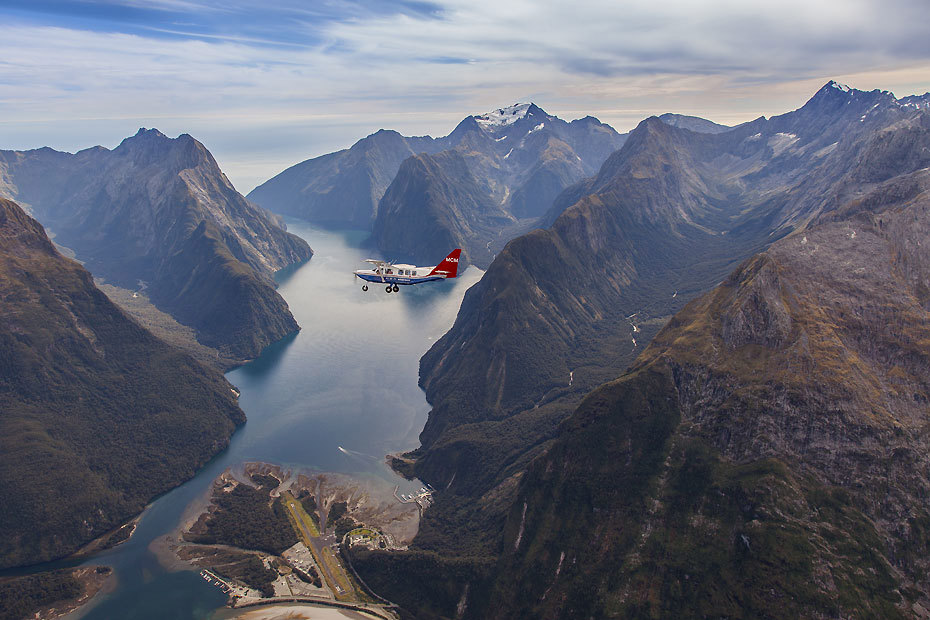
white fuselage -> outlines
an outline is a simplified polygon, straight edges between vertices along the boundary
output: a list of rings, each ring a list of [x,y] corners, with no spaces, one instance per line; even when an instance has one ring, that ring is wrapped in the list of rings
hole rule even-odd
[[[430,275],[436,266],[425,267],[403,264],[394,264],[392,265],[378,265],[373,269],[361,269],[354,272],[356,276],[366,281],[386,284],[411,285],[432,281],[445,279],[446,275],[436,274]]]

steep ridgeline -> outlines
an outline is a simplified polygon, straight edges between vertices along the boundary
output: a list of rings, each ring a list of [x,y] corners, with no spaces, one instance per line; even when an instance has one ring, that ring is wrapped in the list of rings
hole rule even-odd
[[[480,180],[472,172],[464,155],[458,150],[448,150],[434,155],[422,154],[405,160],[381,201],[379,215],[375,221],[372,236],[378,240],[390,240],[389,246],[380,248],[389,257],[401,257],[423,264],[435,264],[453,248],[461,247],[466,255],[474,255],[481,240],[496,237],[501,229],[513,223],[513,218],[491,197],[484,179]],[[487,255],[483,246],[479,255]]]
[[[236,425],[245,421],[229,384],[219,372],[205,367],[156,338],[125,315],[94,286],[91,275],[76,262],[59,255],[40,225],[14,203],[0,198],[0,458],[0,567],[35,563],[64,556],[140,512],[148,501],[187,479],[212,456],[224,448]]]
[[[930,300],[930,175],[926,168],[875,186],[749,260],[717,287],[676,314],[624,376],[591,392],[561,428],[558,440],[524,475],[506,525],[500,562],[493,572],[493,597],[471,597],[473,618],[582,617],[925,618],[930,605]],[[875,136],[885,147],[911,138],[930,145],[930,114]],[[855,173],[869,177],[869,165]]]
[[[431,157],[427,154],[405,161],[379,204],[372,230],[372,240],[385,256],[400,258],[422,264],[437,260],[448,251],[438,247],[439,239],[446,243],[442,248],[463,247],[463,260],[485,268],[500,249],[513,237],[532,228],[564,189],[585,177],[594,174],[607,157],[623,143],[625,137],[592,117],[566,122],[548,114],[533,104],[518,104],[491,113],[464,119],[444,141],[450,148]]]
[[[0,151],[0,192],[27,204],[34,215],[54,232],[56,241],[74,250],[79,258],[96,275],[125,288],[136,289],[143,283],[153,303],[196,330],[199,341],[237,359],[255,357],[264,346],[299,328],[285,303],[274,289],[273,272],[288,265],[308,259],[312,253],[306,242],[284,231],[281,221],[249,202],[236,192],[205,147],[186,133],[173,140],[154,130],[141,130],[111,151],[98,146],[72,155],[46,148],[22,152]]]
[[[622,144],[625,137],[591,116],[567,123],[532,104],[518,104],[486,114],[466,117],[447,137],[405,137],[396,132],[382,130],[357,142],[352,148],[298,163],[258,187],[247,197],[274,212],[300,217],[328,226],[373,229],[372,241],[388,257],[426,264],[443,258],[450,246],[465,248],[464,260],[484,267],[509,238],[529,228],[564,188],[596,172],[605,159]],[[423,236],[413,236],[411,230],[448,241],[439,253],[423,246]]]
[[[349,228],[368,229],[374,219],[379,201],[405,159],[422,152],[434,153],[446,148],[444,141],[427,137],[405,137],[395,131],[381,130],[359,141],[350,148],[301,162],[285,170],[248,193],[249,199],[274,212],[301,218],[326,226]]]
[[[669,125],[701,133],[721,133],[729,130],[732,128],[699,117],[669,113],[665,113],[658,117],[661,121]]]
[[[422,522],[414,553],[438,552],[453,557],[472,556],[474,567],[494,560],[501,547],[500,533],[504,515],[513,508],[514,494],[529,462],[547,449],[560,422],[574,410],[582,396],[600,384],[620,376],[666,320],[686,302],[720,282],[745,258],[828,212],[866,197],[876,185],[930,165],[926,99],[897,101],[889,92],[858,92],[830,82],[798,111],[769,119],[761,118],[726,132],[700,134],[648,118],[632,132],[622,149],[609,158],[595,177],[566,190],[552,207],[552,226],[515,239],[498,255],[481,281],[467,293],[454,326],[421,360],[421,383],[433,408],[420,438],[422,447],[394,465],[442,490]]]

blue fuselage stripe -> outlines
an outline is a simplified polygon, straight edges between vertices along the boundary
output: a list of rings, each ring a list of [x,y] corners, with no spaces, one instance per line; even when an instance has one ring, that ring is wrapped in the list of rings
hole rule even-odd
[[[407,277],[391,275],[379,275],[356,273],[356,276],[366,281],[370,282],[386,284],[409,285],[413,285],[426,282],[445,279],[440,276],[416,277]]]

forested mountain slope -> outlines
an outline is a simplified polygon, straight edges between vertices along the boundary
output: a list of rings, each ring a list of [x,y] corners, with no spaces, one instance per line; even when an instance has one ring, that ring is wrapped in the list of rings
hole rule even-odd
[[[218,371],[202,366],[187,355],[160,341],[129,318],[95,287],[91,275],[76,262],[59,255],[40,225],[14,203],[0,198],[0,458],[0,531],[0,566],[30,564],[64,556],[137,514],[151,499],[186,480],[213,455],[225,447],[236,425],[246,421],[230,385]]]

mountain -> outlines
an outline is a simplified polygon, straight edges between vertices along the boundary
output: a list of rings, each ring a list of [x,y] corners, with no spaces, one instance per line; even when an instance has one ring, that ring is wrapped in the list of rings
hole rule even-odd
[[[476,592],[505,577],[485,567],[507,560],[499,554],[520,537],[513,521],[523,513],[518,498],[533,492],[524,481],[556,448],[582,398],[600,385],[619,377],[668,319],[687,302],[721,282],[745,259],[815,223],[868,202],[877,186],[885,187],[889,204],[908,187],[906,179],[930,164],[928,112],[883,91],[861,92],[830,82],[799,110],[769,119],[762,118],[718,134],[698,133],[651,118],[642,122],[593,177],[565,190],[551,207],[552,226],[514,239],[494,260],[483,277],[466,295],[453,328],[421,359],[421,383],[433,408],[421,436],[421,448],[394,460],[395,468],[440,488],[406,560],[376,558],[379,562],[423,561],[435,553],[449,562],[468,561],[476,572],[471,584]],[[359,562],[365,581],[382,585],[390,597],[394,583],[374,562]],[[611,441],[607,426],[585,434],[591,459],[599,458]],[[549,609],[546,605],[525,602],[511,591],[500,595],[504,609]],[[610,512],[590,485],[579,488],[578,502]],[[439,570],[433,587],[448,591],[456,580]],[[517,558],[514,575],[542,580]],[[585,512],[595,528],[607,522]],[[587,566],[583,552],[570,560]],[[455,615],[439,604],[437,614]],[[604,600],[588,593],[593,605]],[[558,573],[547,564],[546,575]],[[566,503],[573,497],[566,485]]]
[[[491,197],[484,179],[480,180],[471,171],[466,158],[459,150],[448,150],[433,155],[421,154],[405,160],[380,203],[378,216],[373,224],[372,237],[381,241],[379,247],[386,256],[404,258],[420,264],[437,264],[451,249],[461,247],[468,256],[480,256],[487,253],[482,241],[496,236],[501,229],[514,223],[514,218]]]
[[[485,268],[507,241],[533,227],[558,195],[568,186],[595,172],[608,155],[621,145],[625,137],[590,116],[569,123],[548,114],[534,104],[517,104],[493,112],[463,120],[445,140],[456,145],[449,150],[457,155],[432,160],[432,165],[404,164],[382,199],[372,230],[372,240],[384,255],[420,263],[436,260],[437,250],[423,245],[423,238],[448,240],[452,247],[463,247],[463,260]]]
[[[528,469],[508,518],[501,560],[494,572],[494,594],[479,617],[924,617],[930,607],[930,456],[930,350],[930,254],[919,242],[930,234],[930,176],[926,169],[894,178],[818,217],[813,225],[782,240],[746,262],[714,290],[688,305],[671,320],[624,376],[591,392],[562,428],[551,449]],[[927,138],[926,114],[913,129]]]
[[[405,137],[394,131],[380,130],[355,143],[351,148],[304,161],[289,168],[257,187],[248,194],[249,199],[271,211],[304,219],[325,226],[366,229],[370,227],[377,211],[377,205],[405,159],[422,152],[436,152],[443,149],[432,137]]]
[[[98,146],[71,155],[46,148],[26,152],[0,151],[0,191],[28,205],[32,213],[55,233],[55,241],[72,249],[94,274],[129,290],[143,287],[154,304],[196,330],[199,342],[239,359],[255,357],[264,346],[299,328],[285,303],[274,289],[273,272],[310,257],[312,252],[304,241],[286,232],[278,219],[244,199],[227,180],[206,148],[186,133],[171,140],[155,130],[141,130],[111,151]]]
[[[245,421],[230,385],[218,371],[201,365],[187,355],[163,343],[130,319],[94,286],[91,275],[80,264],[59,254],[40,225],[14,203],[0,198],[0,399],[0,528],[4,533],[0,546],[0,568],[35,563],[64,556],[140,512],[151,499],[186,480],[211,457],[226,446],[235,426]]]
[[[465,248],[463,263],[473,262],[484,268],[510,238],[531,228],[534,220],[547,211],[552,201],[564,188],[596,172],[601,163],[622,144],[624,137],[591,116],[569,122],[550,115],[534,104],[522,103],[481,115],[465,117],[448,136],[408,138],[384,129],[361,140],[351,148],[296,164],[252,191],[248,198],[277,213],[293,215],[327,226],[372,229],[371,243],[391,258],[427,265],[440,259],[452,246]],[[422,234],[449,241],[441,250],[423,244]]]
[[[732,128],[699,117],[669,113],[665,113],[658,117],[661,121],[669,125],[690,130],[700,133],[721,133],[727,131]]]

